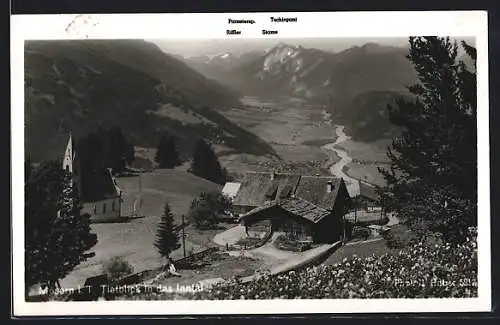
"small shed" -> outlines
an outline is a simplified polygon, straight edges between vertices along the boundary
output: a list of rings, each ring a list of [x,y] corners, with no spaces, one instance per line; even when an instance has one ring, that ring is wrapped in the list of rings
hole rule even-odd
[[[224,186],[222,190],[222,194],[232,200],[233,200],[237,193],[241,185],[241,183],[235,182],[227,182]]]

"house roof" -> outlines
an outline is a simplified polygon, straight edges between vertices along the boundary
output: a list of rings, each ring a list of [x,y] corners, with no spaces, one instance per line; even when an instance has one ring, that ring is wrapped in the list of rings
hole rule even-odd
[[[239,190],[233,202],[234,205],[256,207],[243,215],[239,218],[246,218],[272,208],[278,207],[290,213],[301,217],[311,222],[317,223],[329,214],[333,209],[341,187],[343,183],[342,179],[326,176],[302,176],[294,174],[274,174],[274,178],[271,173],[260,173],[252,172],[246,174],[242,182]],[[328,189],[328,185],[331,182],[332,187],[330,192]],[[349,195],[344,190],[345,195]]]
[[[295,189],[300,178],[300,175],[290,174],[276,174],[273,178],[272,173],[249,172],[244,175],[240,188],[233,201],[233,205],[248,206],[252,206],[256,207],[261,205],[268,201],[273,199],[281,194],[281,196],[288,191],[291,195],[292,189]]]
[[[296,198],[290,198],[280,203],[280,207],[288,212],[301,217],[311,222],[316,223],[322,220],[322,219],[330,214],[330,211],[314,204],[304,199],[295,197]]]
[[[333,177],[309,176],[302,176],[299,183],[294,196],[302,198],[316,205],[325,209],[332,209],[335,202],[337,196],[337,192],[341,184],[341,179]],[[332,182],[332,186],[333,188],[331,194],[326,190],[328,182]]]
[[[253,209],[250,211],[241,215],[240,217],[245,219],[250,217],[255,216],[264,211],[267,211],[271,209],[278,208],[296,216],[303,218],[313,223],[317,223],[330,214],[330,211],[320,207],[306,200],[299,198],[293,197],[295,198],[288,198],[281,201],[271,201]]]
[[[244,218],[253,215],[254,215],[260,212],[268,210],[277,206],[278,206],[277,202],[275,201],[270,201],[247,212],[240,215],[239,219]]]
[[[225,184],[222,190],[222,194],[225,195],[231,199],[235,197],[241,185],[241,183],[233,182],[229,182]]]
[[[313,204],[325,209],[332,209],[341,183],[341,179],[328,176],[303,176],[296,174],[276,174],[272,177],[273,173],[253,172],[245,173],[240,188],[233,201],[233,205],[256,207],[261,205],[268,201],[276,199],[285,199],[292,196],[301,198]],[[327,192],[327,186],[328,182],[332,182],[332,193]]]
[[[360,196],[363,197],[367,198],[374,201],[378,201],[379,199],[379,195],[376,190],[376,188],[375,186],[365,182],[361,182],[359,183],[360,189]]]
[[[114,198],[118,196],[120,191],[117,186],[116,183],[109,170],[105,169],[106,170],[100,171],[86,172],[81,178],[81,197],[84,202],[94,202],[109,198]]]

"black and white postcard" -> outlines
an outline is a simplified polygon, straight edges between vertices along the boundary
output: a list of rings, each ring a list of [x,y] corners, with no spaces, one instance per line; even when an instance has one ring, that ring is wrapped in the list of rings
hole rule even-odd
[[[12,158],[14,315],[268,314],[489,311],[491,306],[489,175],[488,37],[486,11],[431,11],[423,12],[224,13],[214,14],[62,15],[12,16]]]

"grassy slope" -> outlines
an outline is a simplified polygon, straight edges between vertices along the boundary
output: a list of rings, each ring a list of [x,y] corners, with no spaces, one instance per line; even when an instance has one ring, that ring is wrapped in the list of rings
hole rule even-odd
[[[373,255],[380,256],[387,253],[391,254],[395,254],[400,251],[397,249],[391,249],[387,247],[384,238],[376,241],[364,242],[355,243],[351,245],[342,246],[329,257],[323,264],[329,265],[341,262],[344,258],[348,259],[355,255],[362,258],[368,257]]]
[[[102,270],[102,263],[115,256],[122,256],[131,263],[136,271],[147,269],[160,266],[161,261],[153,245],[156,236],[156,232],[164,204],[167,200],[174,214],[176,223],[180,224],[180,216],[188,210],[191,200],[203,191],[220,191],[220,186],[185,172],[174,170],[158,170],[154,172],[141,174],[143,207],[140,211],[147,217],[132,220],[125,223],[115,223],[93,224],[92,231],[98,235],[98,244],[91,250],[97,253],[95,257],[81,264],[68,276],[62,282],[63,287],[75,286],[83,282],[88,277],[100,274]],[[117,179],[119,187],[125,192],[122,210],[124,214],[131,209],[133,202],[138,196],[138,177],[125,177]],[[199,248],[206,238],[199,239],[192,236],[203,236],[191,231],[187,238],[187,250]],[[182,255],[182,247],[173,253],[174,258]]]
[[[190,68],[181,60],[167,54],[154,44],[140,40],[106,40],[102,41],[94,40],[88,43],[93,48],[104,53],[108,58],[145,73],[150,76],[161,81],[167,88],[174,89],[179,92],[190,102],[200,105],[209,105],[214,107],[238,104],[238,99],[239,95],[236,91],[217,82],[212,81],[196,71]]]
[[[389,105],[394,106],[398,98],[407,98],[407,95],[400,92],[388,91],[370,91],[357,96],[342,109],[339,115],[341,121],[346,126],[346,130],[354,141],[360,141],[371,142],[383,138],[391,138],[399,133],[399,129],[390,123],[388,108]]]
[[[272,153],[272,149],[254,135],[241,129],[200,103],[216,106],[232,104],[236,98],[229,90],[214,84],[176,59],[168,57],[155,47],[150,48],[147,43],[111,41],[91,42],[84,41],[44,42],[27,42],[25,49],[25,92],[26,142],[32,160],[51,159],[62,156],[69,129],[78,137],[95,129],[100,124],[120,124],[136,146],[155,147],[161,131],[166,129],[178,137],[183,156],[189,156],[194,137],[199,136],[223,143],[229,140],[233,150],[258,154]],[[194,112],[216,120],[208,123],[187,124],[172,118],[150,113],[166,104],[170,104],[189,112]],[[168,71],[177,77],[167,79]],[[159,72],[154,76],[152,71],[155,66]],[[148,56],[152,60],[146,65]],[[164,58],[163,66],[160,58]]]

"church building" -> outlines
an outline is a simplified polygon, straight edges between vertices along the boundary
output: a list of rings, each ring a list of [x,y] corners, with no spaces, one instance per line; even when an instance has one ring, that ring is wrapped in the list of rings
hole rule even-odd
[[[85,177],[82,177],[81,172],[78,167],[78,157],[73,142],[72,135],[70,134],[63,161],[63,169],[69,171],[73,176],[73,180],[77,182],[78,191],[80,195],[83,205],[82,213],[88,213],[91,217],[91,222],[104,222],[118,220],[121,216],[121,191],[113,177],[111,169],[107,169],[100,171],[86,173]]]

